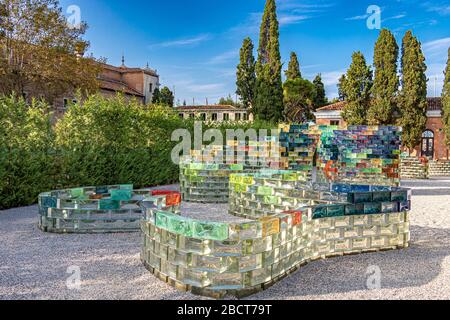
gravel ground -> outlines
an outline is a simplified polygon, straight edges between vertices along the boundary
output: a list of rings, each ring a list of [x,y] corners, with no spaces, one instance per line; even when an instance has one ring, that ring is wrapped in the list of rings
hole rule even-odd
[[[139,259],[140,243],[140,233],[99,235],[56,235],[43,233],[37,229],[37,206],[0,211],[0,299],[128,299],[167,300],[202,299],[188,293],[181,293],[153,277],[141,264]],[[404,250],[342,257],[311,263],[267,290],[249,298],[253,300],[262,299],[443,299],[450,299],[450,178],[426,181],[406,181],[403,185],[414,189],[413,208],[411,219],[411,248]],[[367,271],[370,266],[378,266],[381,270],[381,290],[366,290]],[[71,266],[79,266],[81,273],[81,286],[79,290],[69,290],[65,284],[70,275],[67,271]],[[221,209],[211,206],[211,210]]]

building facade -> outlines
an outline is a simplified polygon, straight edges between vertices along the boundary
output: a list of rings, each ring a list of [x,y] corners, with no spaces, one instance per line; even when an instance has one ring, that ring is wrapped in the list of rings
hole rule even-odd
[[[414,149],[412,153],[413,156],[422,157],[426,157],[433,160],[448,160],[450,155],[449,152],[449,147],[446,143],[445,138],[443,119],[442,113],[443,107],[441,98],[437,97],[433,98],[427,98],[428,102],[427,120],[426,129],[423,133],[422,136],[421,144]],[[346,105],[346,101],[342,101],[320,108],[314,113],[316,120],[316,124],[321,125],[332,125],[345,126],[346,124],[342,117],[341,113]]]
[[[249,111],[245,109],[239,108],[229,105],[210,105],[206,106],[183,106],[175,108],[181,118],[186,119],[192,118],[199,119],[203,121],[221,122],[228,121],[253,121],[253,115]]]
[[[148,68],[131,68],[127,67],[123,64],[118,67],[107,64],[102,64],[102,70],[98,77],[99,89],[99,93],[107,97],[115,96],[117,93],[121,93],[128,99],[136,99],[143,104],[148,104],[152,102],[153,94],[156,88],[160,87],[159,76],[156,70]],[[60,118],[67,110],[70,103],[76,102],[74,91],[55,99],[54,104],[55,117]]]

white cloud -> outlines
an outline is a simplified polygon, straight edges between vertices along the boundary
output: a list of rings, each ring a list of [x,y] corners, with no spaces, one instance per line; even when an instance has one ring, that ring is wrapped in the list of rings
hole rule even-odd
[[[386,18],[387,19],[382,20],[382,22],[384,22],[390,20],[396,20],[401,19],[406,17],[406,14],[401,14],[394,16]]]
[[[447,51],[450,46],[450,37],[446,37],[448,38],[443,38],[427,42],[423,44],[423,49],[426,55],[431,56],[438,56],[442,57],[447,58]]]
[[[440,5],[436,5],[429,2],[427,2],[423,4],[428,12],[435,12],[442,16],[450,15],[450,5],[446,4]]]
[[[348,21],[359,20],[363,20],[367,19],[370,15],[369,14],[365,14],[363,15],[359,15],[351,17],[346,18],[345,20]]]
[[[239,55],[239,49],[235,49],[233,50],[227,51],[217,55],[211,58],[207,63],[208,64],[213,65],[222,64],[238,57]]]
[[[285,14],[281,14],[279,17],[279,22],[280,26],[284,26],[294,24],[296,24],[302,21],[309,19],[311,17],[304,15],[297,15]]]
[[[335,71],[325,72],[321,74],[322,78],[322,80],[326,88],[326,92],[328,97],[332,99],[338,97],[338,90],[337,85],[339,82],[339,78],[347,71],[343,70],[337,70]]]
[[[160,48],[179,47],[194,46],[209,40],[213,37],[209,34],[202,34],[194,37],[179,39],[156,43],[149,45],[149,49],[156,48]]]

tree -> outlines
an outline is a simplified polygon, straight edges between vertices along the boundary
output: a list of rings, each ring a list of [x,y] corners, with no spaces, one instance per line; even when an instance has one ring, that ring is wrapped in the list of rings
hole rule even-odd
[[[399,107],[401,116],[399,122],[403,129],[402,141],[404,145],[410,150],[419,145],[423,133],[426,128],[427,116],[427,78],[425,73],[427,69],[425,62],[425,58],[422,51],[420,43],[410,30],[405,35],[402,42],[402,59],[401,63],[402,85],[402,90],[399,99]]]
[[[313,81],[313,82],[315,89],[315,95],[313,101],[313,106],[315,110],[326,105],[328,102],[326,95],[325,87],[322,81],[321,74],[318,74]]]
[[[373,100],[368,112],[368,116],[369,124],[376,125],[389,125],[394,123],[394,113],[396,109],[395,101],[398,93],[399,85],[399,78],[397,74],[397,65],[399,50],[396,40],[392,33],[388,29],[383,29],[380,34],[375,46],[374,59],[375,74],[374,75],[374,83],[372,91],[373,96]]]
[[[252,107],[254,103],[255,91],[256,80],[255,67],[255,59],[253,54],[254,46],[250,38],[246,38],[243,42],[242,48],[240,50],[240,62],[237,68],[237,83],[236,81],[237,88],[236,92],[239,96],[245,108]]]
[[[338,92],[339,98],[338,96],[339,101],[343,101],[347,100],[347,97],[345,93],[345,87],[346,75],[344,74],[339,78],[338,87]]]
[[[155,104],[159,104],[161,101],[161,93],[159,89],[160,88],[155,88],[154,92],[153,90],[152,103]]]
[[[29,96],[45,97],[48,102],[52,103],[55,98],[78,89],[82,92],[95,92],[98,88],[97,76],[101,69],[100,60],[83,56],[89,46],[88,42],[82,39],[87,27],[86,23],[81,23],[77,26],[71,27],[64,16],[57,0],[2,0],[2,12],[0,20],[0,93],[7,94],[14,92],[22,96],[27,92]]]
[[[222,97],[219,101],[219,105],[229,105],[234,106],[235,104],[235,102],[231,96],[232,95],[228,95],[227,99]]]
[[[267,0],[262,20],[259,45],[258,54],[258,60],[256,66],[256,76],[257,74],[254,108],[254,113],[258,119],[267,120],[277,122],[282,119],[284,107],[283,104],[283,96],[282,79],[281,74],[282,70],[281,57],[279,47],[279,24],[277,18],[275,0]]]
[[[285,71],[285,74],[287,78],[287,80],[301,79],[302,77],[300,70],[299,64],[297,56],[295,52],[291,52],[290,61],[288,65],[288,70]]]
[[[361,52],[355,52],[352,57],[352,62],[343,83],[343,90],[348,102],[343,111],[342,115],[344,120],[351,125],[362,125],[367,124],[367,110],[370,103],[371,95],[370,95],[373,83],[372,76],[372,72]]]
[[[444,80],[444,84],[442,93],[443,111],[443,115],[444,127],[446,135],[447,145],[450,145],[450,47],[448,50],[448,57],[446,69],[444,72],[445,77]]]
[[[174,97],[173,92],[166,86],[162,88],[160,92],[160,104],[171,107],[175,106],[174,105]]]
[[[285,107],[283,115],[285,121],[299,123],[303,123],[313,119],[313,101],[316,96],[316,93],[314,84],[307,80],[299,78],[294,79],[288,79],[284,84],[284,103]]]

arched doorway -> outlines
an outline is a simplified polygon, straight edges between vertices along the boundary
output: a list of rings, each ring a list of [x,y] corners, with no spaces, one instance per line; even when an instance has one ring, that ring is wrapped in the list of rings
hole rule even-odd
[[[433,158],[434,156],[434,135],[433,131],[429,130],[426,130],[422,135],[422,143],[421,148],[422,152],[422,156],[425,157]]]

